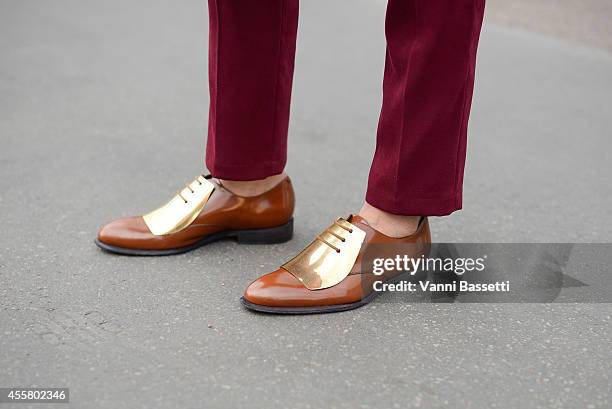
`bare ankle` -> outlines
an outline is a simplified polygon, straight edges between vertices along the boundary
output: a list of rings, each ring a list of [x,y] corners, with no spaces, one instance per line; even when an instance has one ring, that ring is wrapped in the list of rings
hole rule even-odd
[[[264,179],[249,181],[237,181],[221,179],[220,180],[222,184],[226,189],[239,196],[250,197],[262,194],[270,190],[283,180],[287,175],[283,172],[283,173],[271,176]]]
[[[420,216],[405,216],[389,213],[379,209],[365,202],[359,213],[359,216],[366,220],[369,225],[376,230],[388,236],[397,238],[408,236],[416,232],[421,218]]]

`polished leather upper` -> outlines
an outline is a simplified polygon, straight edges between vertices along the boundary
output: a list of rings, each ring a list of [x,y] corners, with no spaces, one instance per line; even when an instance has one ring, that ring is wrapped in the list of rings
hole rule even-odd
[[[370,246],[380,244],[413,244],[416,252],[413,256],[426,255],[429,250],[431,239],[428,221],[425,217],[414,234],[401,238],[393,238],[385,235],[370,227],[364,219],[359,216],[352,216],[348,221],[366,232],[366,236],[358,256],[349,274],[344,280],[332,287],[315,290],[309,290],[294,276],[286,270],[282,268],[261,277],[249,285],[245,292],[244,297],[249,303],[272,307],[312,307],[354,303],[359,301],[372,292],[372,283],[377,280],[392,278],[393,273],[379,276],[361,270],[363,256]],[[381,246],[370,247],[374,252],[382,248]]]
[[[181,231],[169,234],[157,236],[151,233],[142,216],[123,218],[114,221],[104,226],[98,234],[98,240],[107,245],[130,249],[162,250],[179,248],[188,246],[212,234],[224,231],[268,228],[282,225],[286,223],[292,218],[295,204],[294,193],[290,179],[286,177],[272,189],[258,196],[248,197],[239,196],[226,189],[219,181],[209,178],[215,188],[203,209],[193,223]]]

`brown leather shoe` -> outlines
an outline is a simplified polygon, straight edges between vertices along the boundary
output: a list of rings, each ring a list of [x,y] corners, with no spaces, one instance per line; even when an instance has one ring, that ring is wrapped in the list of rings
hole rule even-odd
[[[223,238],[234,238],[240,243],[278,243],[290,240],[293,233],[294,192],[289,177],[285,178],[269,191],[255,197],[244,197],[236,195],[224,188],[221,182],[209,176],[200,176],[182,190],[167,204],[143,216],[124,218],[113,221],[101,229],[95,242],[102,249],[115,253],[129,255],[167,255],[183,253]]]
[[[362,306],[372,301],[380,293],[374,290],[374,281],[386,283],[397,281],[405,276],[400,273],[386,273],[382,275],[375,275],[366,268],[361,269],[364,256],[369,249],[368,259],[374,251],[377,255],[393,245],[407,244],[410,249],[410,256],[415,258],[428,255],[431,241],[429,226],[427,218],[423,218],[414,234],[401,238],[388,237],[369,226],[365,220],[359,216],[351,216],[347,219],[339,219],[314,240],[307,248],[279,269],[261,277],[250,284],[241,300],[245,307],[252,310],[271,313],[294,314],[333,312],[348,310]]]

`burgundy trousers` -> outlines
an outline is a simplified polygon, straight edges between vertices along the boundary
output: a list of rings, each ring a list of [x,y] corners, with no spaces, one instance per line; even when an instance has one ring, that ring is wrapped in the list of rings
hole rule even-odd
[[[477,45],[483,16],[485,0],[388,0],[385,29],[387,42],[383,87],[383,97],[376,142],[376,149],[370,170],[366,199],[368,203],[387,212],[403,215],[446,215],[461,208],[468,120],[472,98]],[[286,165],[288,127],[298,19],[298,0],[209,0],[210,30],[209,64],[210,104],[206,164],[214,177],[231,180],[254,180],[281,173]]]

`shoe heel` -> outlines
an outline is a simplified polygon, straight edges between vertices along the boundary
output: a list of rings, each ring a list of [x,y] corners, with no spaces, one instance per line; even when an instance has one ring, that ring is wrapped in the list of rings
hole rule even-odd
[[[235,236],[239,244],[271,244],[287,242],[293,237],[293,218],[290,221],[283,225],[271,228],[257,229],[237,231]]]

